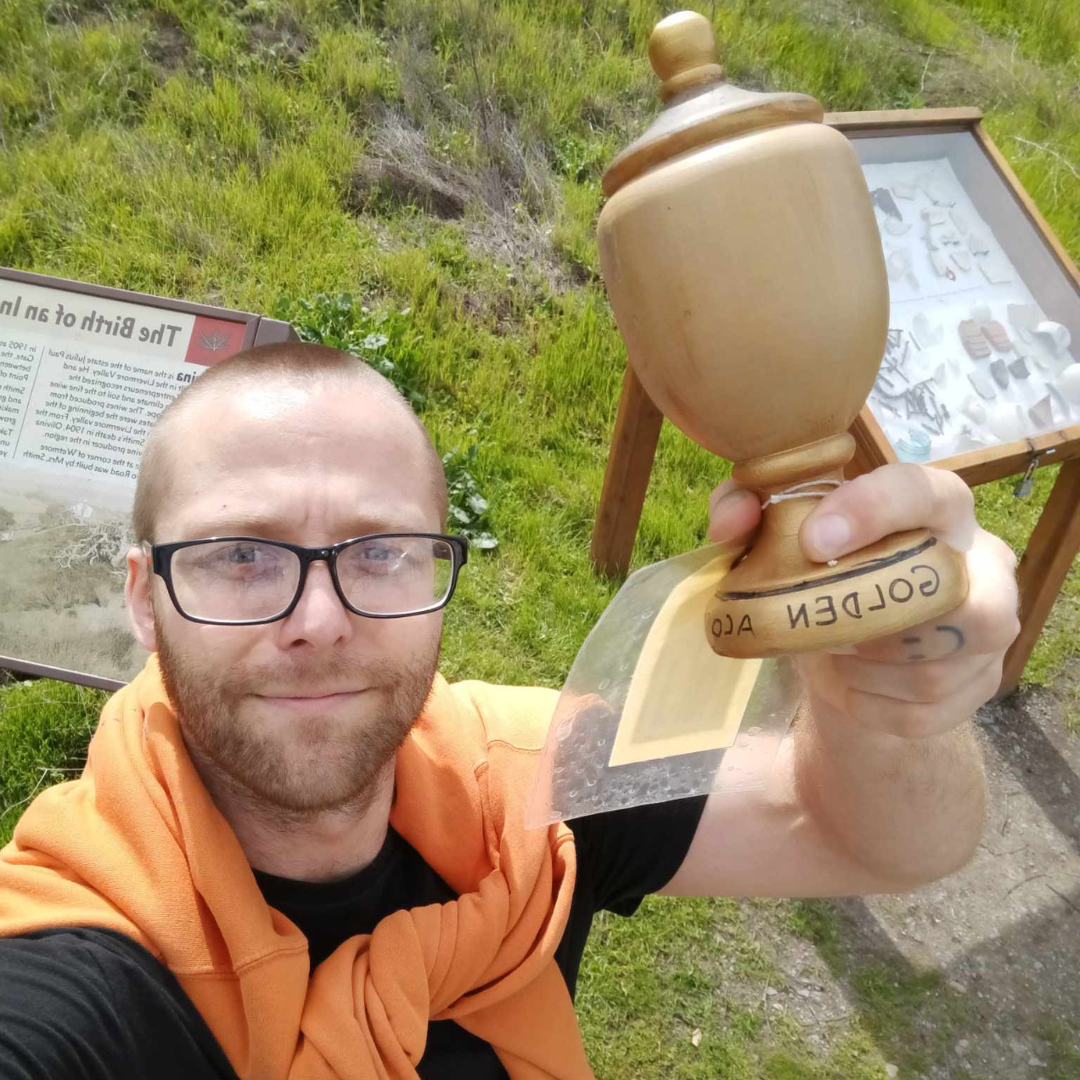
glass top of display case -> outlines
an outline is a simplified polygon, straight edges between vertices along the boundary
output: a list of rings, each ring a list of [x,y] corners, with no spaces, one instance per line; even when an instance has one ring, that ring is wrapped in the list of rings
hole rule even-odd
[[[900,459],[923,462],[939,460],[1040,435],[1080,423],[1080,370],[1073,341],[1080,343],[1080,297],[1025,210],[970,131],[887,134],[870,131],[850,134],[874,201],[889,281],[891,310],[886,352],[867,405]]]

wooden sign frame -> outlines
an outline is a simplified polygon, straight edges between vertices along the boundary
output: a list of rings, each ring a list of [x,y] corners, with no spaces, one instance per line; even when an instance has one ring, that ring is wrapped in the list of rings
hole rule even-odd
[[[999,697],[1014,690],[1080,546],[1080,429],[1079,425],[931,462],[932,467],[950,469],[972,486],[1024,472],[1030,465],[1063,464],[1019,565],[1021,632],[1006,656]],[[592,558],[598,571],[609,576],[627,573],[663,417],[628,366],[624,377],[611,448],[592,538]],[[1062,281],[1080,297],[1080,272],[982,125],[982,110],[971,108],[827,114],[824,121],[854,139],[913,134],[969,132],[1062,273]],[[858,448],[847,474],[851,477],[897,459],[897,454],[867,405],[851,427]]]
[[[126,373],[115,377],[132,387],[145,368],[177,382],[167,393],[173,396],[204,367],[257,344],[298,340],[290,324],[253,313],[205,305],[0,267],[0,283],[4,297],[0,310],[0,385],[15,367],[30,369],[20,376],[20,437],[38,422],[30,413],[47,412],[39,387],[58,387],[57,397],[74,385],[76,391],[62,396],[101,405],[88,394],[126,400],[114,417],[104,405],[99,412],[106,424],[94,445],[105,447],[108,441],[133,447],[124,451],[127,467],[115,476],[131,477],[148,422],[160,409],[144,413],[139,390],[125,395],[102,389],[84,390],[92,382],[106,386],[112,373],[97,375],[105,360]],[[0,647],[0,668],[112,690],[119,689],[126,680],[95,670],[81,670],[68,663],[54,663],[24,647],[27,631],[14,625],[6,633],[7,648]],[[70,410],[65,420],[48,421],[50,426],[66,434],[54,436],[51,445],[59,446],[71,430],[72,447],[87,446],[81,416],[97,411],[84,405],[77,425]],[[28,466],[54,470],[53,479],[43,470],[39,484],[42,492],[70,491],[75,468],[71,477],[56,474],[61,459]],[[4,479],[6,466],[27,468],[27,457],[17,437],[10,451],[0,439],[0,482]],[[11,342],[24,336],[33,341],[33,358],[12,352]],[[93,379],[81,371],[86,355],[71,355],[76,348],[93,355]],[[15,622],[26,613],[17,608],[0,614],[0,631],[6,614]],[[89,522],[95,510],[87,503],[77,503],[68,510],[83,510]],[[109,519],[125,519],[118,494]],[[53,528],[76,530],[80,523],[77,516]],[[68,629],[61,618],[54,619],[57,635]],[[79,449],[70,449],[82,459],[88,456]],[[109,453],[102,451],[102,473]],[[68,358],[58,355],[58,349],[68,349]],[[100,630],[86,630],[87,639]],[[165,355],[166,347],[179,355]],[[57,567],[58,580],[66,572]],[[155,393],[155,402],[167,395]]]

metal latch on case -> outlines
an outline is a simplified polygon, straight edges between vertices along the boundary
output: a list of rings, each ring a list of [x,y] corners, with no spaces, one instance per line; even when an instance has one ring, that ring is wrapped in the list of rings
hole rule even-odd
[[[1033,478],[1035,470],[1039,466],[1040,453],[1034,453],[1024,474],[1014,488],[1013,495],[1018,498],[1027,498],[1031,493],[1034,486],[1034,482]]]

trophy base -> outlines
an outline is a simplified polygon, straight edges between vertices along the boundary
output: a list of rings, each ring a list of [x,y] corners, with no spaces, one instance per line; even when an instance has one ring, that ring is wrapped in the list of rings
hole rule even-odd
[[[924,529],[895,534],[838,560],[835,567],[802,559],[779,575],[775,563],[756,557],[753,549],[722,581],[707,609],[705,630],[712,649],[720,655],[737,658],[760,658],[803,653],[839,647],[896,633],[944,614],[958,606],[968,594],[964,556]]]

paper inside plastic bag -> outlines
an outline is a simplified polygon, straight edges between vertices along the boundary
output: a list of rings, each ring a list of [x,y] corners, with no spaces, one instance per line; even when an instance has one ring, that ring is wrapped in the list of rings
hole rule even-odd
[[[761,660],[742,660],[716,655],[705,633],[709,603],[732,564],[734,553],[722,548],[721,553],[681,580],[667,596],[651,623],[635,664],[608,764],[612,766],[676,756],[697,751],[727,748],[735,742],[745,710],[757,682]]]
[[[780,744],[801,701],[802,687],[792,661],[786,658],[740,661],[719,657],[707,646],[703,612],[710,589],[706,583],[698,632],[705,647],[699,659],[684,674],[687,685],[679,715],[664,716],[665,702],[633,679],[651,630],[672,594],[693,574],[714,585],[726,571],[735,553],[721,545],[714,545],[641,569],[630,576],[582,645],[559,698],[539,765],[525,824],[528,829],[591,814],[715,792],[755,789],[764,786]],[[635,735],[620,731],[632,686]],[[621,765],[610,764],[616,743],[622,743]],[[670,653],[675,663],[687,664],[682,648]],[[728,672],[739,685],[729,689],[727,677],[715,672]],[[671,747],[700,746],[689,752],[671,752]],[[730,715],[733,706],[742,711],[736,722]]]

